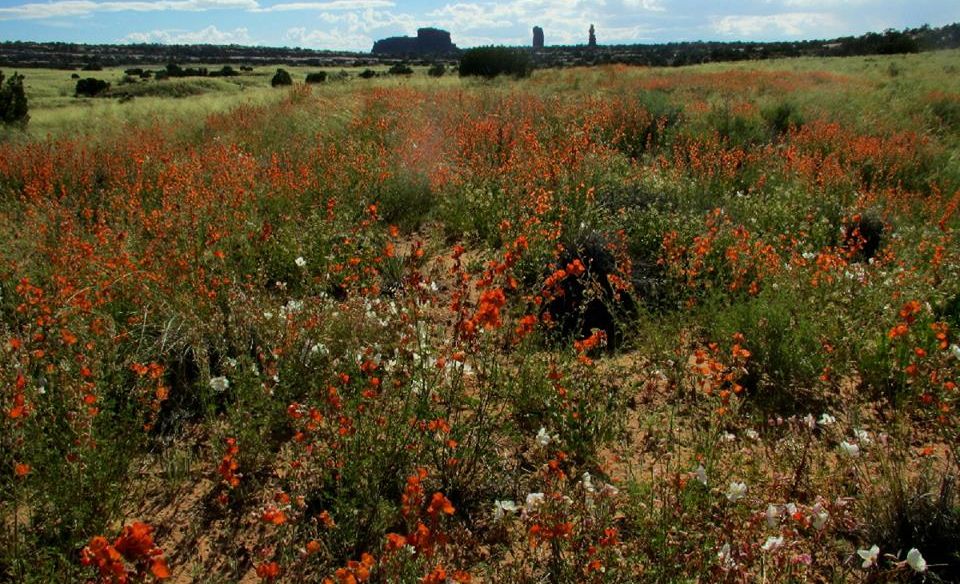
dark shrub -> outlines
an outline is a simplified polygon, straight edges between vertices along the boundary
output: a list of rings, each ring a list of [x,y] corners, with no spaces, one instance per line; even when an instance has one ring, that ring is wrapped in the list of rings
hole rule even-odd
[[[589,337],[594,329],[605,332],[608,348],[616,348],[620,341],[621,323],[635,312],[634,301],[628,292],[615,290],[612,277],[619,275],[618,261],[608,247],[606,238],[599,233],[591,232],[579,236],[573,243],[567,244],[557,263],[557,269],[565,269],[569,274],[557,283],[553,289],[544,291],[553,298],[542,308],[557,325],[556,331],[564,338],[574,337],[579,339]],[[578,261],[586,272],[576,276],[571,274],[570,266],[575,266]]]
[[[518,78],[528,76],[532,69],[532,63],[528,52],[521,50],[504,47],[491,47],[472,48],[464,52],[459,65],[459,73],[461,77],[474,76],[479,76],[487,78],[493,78],[501,74],[512,75]]]
[[[851,221],[844,226],[844,247],[853,259],[859,261],[868,261],[875,256],[881,245],[885,227],[880,217],[873,212],[855,214]]]
[[[25,127],[29,120],[27,100],[23,85],[23,76],[16,73],[4,82],[4,75],[0,71],[0,121],[5,125]]]
[[[763,111],[763,117],[771,131],[776,135],[784,135],[792,128],[796,128],[803,125],[803,120],[796,108],[791,102],[782,102],[771,108]]]
[[[238,76],[241,74],[230,66],[223,66],[220,70],[208,73],[210,77],[233,77]]]
[[[91,78],[87,78],[78,80],[76,86],[75,93],[77,97],[81,96],[94,97],[104,92],[110,87],[110,83],[99,79]]]
[[[72,73],[71,75],[71,79],[80,79],[80,75],[76,73]]]
[[[85,71],[101,71],[103,68],[99,63],[93,62],[89,62],[80,70]]]
[[[393,75],[409,75],[413,73],[413,69],[407,65],[403,63],[397,63],[390,68],[388,72]]]
[[[286,70],[282,69],[277,69],[276,73],[271,80],[271,87],[288,86],[293,84],[292,78]]]
[[[376,72],[370,69],[366,69],[358,75],[360,77],[364,79],[370,79],[377,76]]]
[[[432,77],[442,77],[446,72],[446,67],[441,63],[434,64],[428,69],[427,74]]]
[[[321,83],[325,82],[327,79],[327,72],[323,71],[306,74],[306,83],[310,84]]]

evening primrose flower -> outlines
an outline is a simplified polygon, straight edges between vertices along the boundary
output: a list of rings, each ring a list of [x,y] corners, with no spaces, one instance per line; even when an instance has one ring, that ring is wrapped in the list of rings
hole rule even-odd
[[[301,256],[298,256],[295,260],[296,267],[297,266],[301,268],[305,267],[307,263],[305,259]]]
[[[549,445],[552,439],[546,430],[545,427],[541,427],[538,432],[536,436],[536,441],[541,447],[545,447]]]
[[[779,536],[775,537],[771,536],[766,541],[761,547],[762,551],[770,552],[774,551],[782,546],[784,541],[783,536]]]
[[[849,456],[854,457],[858,457],[860,453],[860,448],[855,444],[848,443],[847,441],[842,441],[840,445],[841,449]]]
[[[528,494],[525,501],[524,510],[525,513],[529,513],[535,511],[537,507],[538,507],[545,502],[545,495],[541,492]]]
[[[729,543],[725,543],[717,553],[717,559],[723,569],[731,569],[736,567],[736,564],[731,556],[731,548]]]
[[[218,376],[210,379],[209,383],[209,387],[214,391],[219,393],[224,391],[229,388],[229,380],[223,376]]]
[[[879,547],[875,544],[870,548],[857,550],[857,554],[863,559],[862,568],[866,569],[871,567],[876,564],[879,554]]]
[[[925,572],[927,569],[927,564],[920,552],[915,548],[909,549],[906,559],[906,563],[915,571],[919,573]]]
[[[706,470],[702,464],[699,464],[695,472],[695,476],[698,481],[706,487],[708,481],[707,478]]]
[[[727,499],[732,502],[735,502],[744,497],[747,491],[747,487],[745,483],[741,482],[731,482],[727,490],[726,495]]]
[[[778,506],[773,504],[769,504],[765,513],[767,525],[771,528],[775,528],[779,524],[781,512]]]
[[[819,503],[814,506],[813,510],[812,525],[818,531],[823,529],[829,517],[829,514]]]
[[[521,507],[511,500],[496,500],[494,504],[494,519],[498,521],[504,517],[506,513],[516,513]]]

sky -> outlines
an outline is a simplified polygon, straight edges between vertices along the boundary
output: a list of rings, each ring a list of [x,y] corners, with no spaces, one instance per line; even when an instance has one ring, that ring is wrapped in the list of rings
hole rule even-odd
[[[0,0],[0,40],[51,41],[98,43],[238,44],[360,51],[369,51],[376,39],[399,35],[415,35],[418,27],[432,26],[451,31],[453,42],[462,48],[489,44],[530,45],[533,25],[544,28],[546,44],[586,44],[589,25],[594,23],[599,44],[655,43],[694,40],[753,41],[820,39],[929,24],[935,27],[960,21],[960,0],[510,0],[495,2],[479,0]]]

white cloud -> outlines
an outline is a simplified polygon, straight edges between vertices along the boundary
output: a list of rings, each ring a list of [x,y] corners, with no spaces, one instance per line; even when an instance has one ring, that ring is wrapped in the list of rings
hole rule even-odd
[[[249,45],[254,44],[246,28],[238,28],[231,31],[222,31],[211,25],[201,30],[193,31],[174,29],[131,33],[124,37],[120,42],[141,43],[180,44],[210,44],[223,45],[234,44]]]
[[[712,18],[711,27],[713,31],[722,35],[739,38],[777,37],[781,36],[794,37],[810,35],[817,36],[827,36],[828,30],[836,28],[840,24],[835,16],[828,13],[808,12],[792,12],[767,15],[732,15]]]
[[[124,11],[145,12],[174,10],[179,11],[202,11],[216,9],[254,9],[258,7],[256,0],[185,0],[123,1],[96,2],[88,0],[61,0],[47,3],[30,3],[0,9],[0,20],[23,20],[78,16],[83,16],[98,12],[120,12]]]
[[[317,29],[309,30],[304,27],[287,29],[283,39],[289,41],[298,46],[307,48],[364,51],[369,51],[373,45],[374,41],[371,37],[361,33],[341,31],[335,29],[321,30]]]
[[[252,12],[273,12],[296,11],[331,11],[346,10],[353,11],[366,9],[385,8],[390,8],[396,5],[392,0],[332,0],[324,2],[292,2],[275,4],[270,6],[265,6],[253,9]]]
[[[658,12],[665,12],[666,10],[661,0],[623,0],[624,6],[630,8],[639,8],[647,11]]]

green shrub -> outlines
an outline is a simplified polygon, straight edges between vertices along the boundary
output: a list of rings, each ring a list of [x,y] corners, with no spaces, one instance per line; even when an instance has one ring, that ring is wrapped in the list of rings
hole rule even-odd
[[[286,70],[282,69],[277,69],[276,73],[271,80],[271,87],[288,86],[293,84],[292,78]]]
[[[529,54],[525,51],[503,47],[495,47],[491,46],[471,49],[465,51],[460,62],[459,71],[460,77],[479,76],[487,78],[493,78],[501,74],[513,76],[519,78],[528,76],[532,70],[532,62]]]
[[[305,80],[307,84],[324,83],[327,79],[327,73],[324,71],[308,73]]]
[[[110,83],[99,79],[92,78],[78,79],[75,90],[75,95],[78,96],[94,97],[103,93],[110,87]]]
[[[441,63],[437,63],[428,68],[427,74],[432,77],[442,77],[446,72],[446,67]]]
[[[23,86],[23,76],[16,73],[4,83],[4,75],[0,71],[0,120],[5,125],[25,127],[29,120],[27,100]]]
[[[390,68],[388,72],[392,75],[409,75],[413,73],[413,69],[407,65],[403,63],[397,63]]]
[[[770,108],[763,110],[762,115],[771,131],[777,136],[786,134],[792,128],[796,128],[803,125],[803,120],[795,105],[787,101],[783,101]]]

